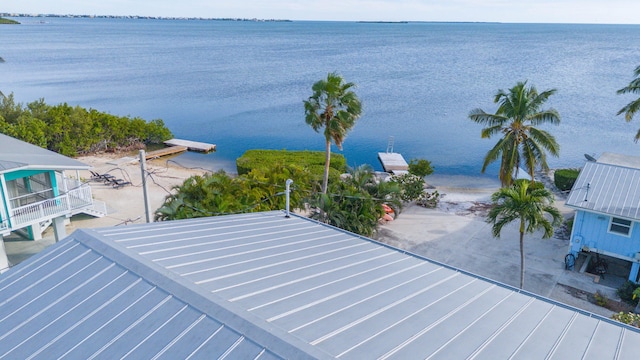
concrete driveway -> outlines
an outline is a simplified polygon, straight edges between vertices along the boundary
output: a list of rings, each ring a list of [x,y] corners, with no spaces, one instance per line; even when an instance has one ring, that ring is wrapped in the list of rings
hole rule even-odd
[[[510,224],[503,229],[500,238],[494,238],[491,233],[491,225],[486,223],[484,217],[465,212],[461,215],[409,205],[397,219],[380,227],[378,240],[385,243],[450,266],[515,287],[519,287],[520,275],[519,234],[517,224]],[[595,305],[571,292],[567,286],[592,293],[598,290],[604,293],[610,298],[616,298],[615,289],[594,282],[594,277],[588,274],[565,270],[564,259],[568,249],[568,240],[550,239],[542,239],[542,232],[531,235],[525,235],[525,275],[524,290],[573,306],[608,317],[612,315],[612,311]],[[559,205],[560,210],[567,215],[572,211]]]

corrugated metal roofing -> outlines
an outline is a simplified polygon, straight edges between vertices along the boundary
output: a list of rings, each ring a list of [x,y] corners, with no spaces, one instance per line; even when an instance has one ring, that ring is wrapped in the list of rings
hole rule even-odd
[[[514,289],[301,217],[286,218],[279,211],[79,231],[44,254],[0,277],[0,332],[1,351],[29,351],[58,355],[71,349],[86,348],[82,355],[97,353],[113,359],[133,350],[152,355],[164,349],[193,349],[213,335],[207,344],[220,352],[243,339],[253,355],[262,351],[272,357],[299,358],[303,357],[353,359],[457,359],[461,358],[636,359],[640,351],[640,332],[607,319]],[[213,330],[221,323],[225,332],[218,349]],[[193,324],[199,318],[208,325],[196,328]]]
[[[77,170],[88,169],[91,167],[81,162],[54,152],[22,141],[0,133],[0,173],[22,169],[64,170]]]
[[[579,209],[611,215],[632,220],[640,220],[640,169],[597,162],[587,162],[581,171],[566,201],[566,205]]]
[[[603,163],[625,167],[640,169],[640,157],[623,154],[604,152],[598,157],[597,162],[599,163]]]
[[[134,359],[261,359],[312,358],[308,354],[283,341],[197,293],[171,280],[171,276],[147,268],[133,259],[109,248],[108,244],[100,243],[79,232],[78,238],[71,237],[0,276],[0,359],[55,359],[59,358],[80,359],[102,358],[107,359],[129,358]],[[262,343],[269,344],[268,350]]]

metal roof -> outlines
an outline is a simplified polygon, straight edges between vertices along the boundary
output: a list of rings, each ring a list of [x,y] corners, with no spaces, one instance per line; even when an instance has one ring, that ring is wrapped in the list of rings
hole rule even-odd
[[[599,162],[586,162],[574,184],[565,205],[578,209],[615,216],[632,220],[640,220],[640,169]]]
[[[598,157],[597,162],[599,163],[603,163],[620,166],[633,168],[640,169],[640,157],[623,154],[604,152]]]
[[[640,330],[452,268],[298,216],[285,218],[281,212],[266,212],[77,231],[66,240],[0,276],[0,352],[5,353],[18,346],[20,356],[38,352],[52,358],[71,349],[85,355],[100,350],[105,357],[116,358],[132,350],[149,357],[166,348],[176,351],[196,348],[207,338],[207,345],[221,353],[244,335],[253,355],[262,350],[271,357],[300,358],[382,359],[477,358],[636,359],[640,349]],[[214,328],[226,331],[218,348]],[[210,327],[192,325],[200,317]]]
[[[37,170],[78,170],[89,169],[90,166],[74,159],[70,158],[40,147],[14,138],[0,133],[0,174],[5,172],[25,169],[26,170],[36,169]]]

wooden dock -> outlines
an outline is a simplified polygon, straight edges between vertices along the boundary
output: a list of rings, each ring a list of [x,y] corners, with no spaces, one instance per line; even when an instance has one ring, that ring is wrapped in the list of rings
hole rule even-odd
[[[149,160],[156,159],[161,157],[179,153],[184,152],[188,150],[186,146],[174,146],[172,147],[168,147],[153,151],[149,152],[145,152],[145,160]],[[118,166],[125,164],[133,164],[139,162],[139,157],[132,157],[128,156],[117,159],[110,160],[107,164]]]
[[[185,147],[191,151],[210,152],[216,150],[216,145],[212,144],[187,140],[179,139],[172,139],[164,142],[164,144],[170,147],[181,146]]]
[[[408,164],[401,154],[392,152],[379,152],[378,157],[382,165],[385,172],[388,172],[398,174],[404,173],[408,171]]]
[[[145,159],[148,160],[170,155],[178,153],[187,151],[189,149],[185,146],[172,146],[164,148],[145,153]]]

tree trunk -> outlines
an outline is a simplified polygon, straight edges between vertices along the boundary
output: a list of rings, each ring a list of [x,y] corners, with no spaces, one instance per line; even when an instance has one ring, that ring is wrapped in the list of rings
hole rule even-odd
[[[322,188],[322,193],[325,194],[327,193],[330,162],[331,141],[330,140],[326,142],[326,151],[325,164],[323,181]]]
[[[524,283],[525,266],[524,247],[524,232],[522,229],[520,232],[520,255],[521,259],[520,284],[520,289],[523,289]]]

